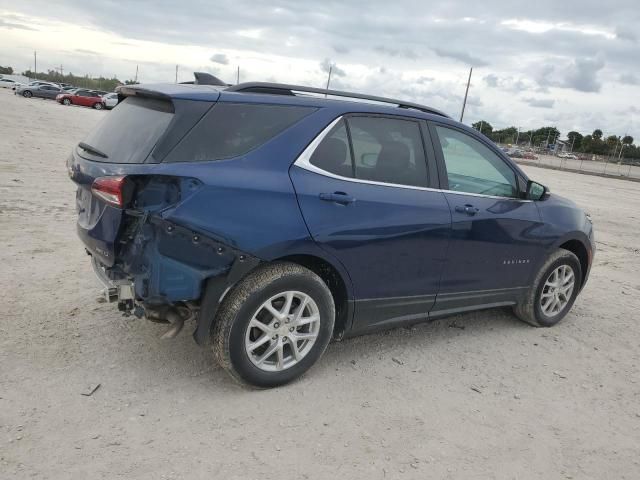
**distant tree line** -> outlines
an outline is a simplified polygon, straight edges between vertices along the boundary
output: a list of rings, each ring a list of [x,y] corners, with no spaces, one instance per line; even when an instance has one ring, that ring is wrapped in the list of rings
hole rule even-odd
[[[57,83],[66,83],[78,87],[97,90],[108,91],[114,91],[117,86],[125,84],[127,85],[136,84],[137,82],[130,79],[123,82],[116,77],[108,78],[102,76],[98,77],[89,77],[88,75],[80,76],[74,75],[73,73],[63,74],[55,70],[50,69],[46,72],[39,72],[35,73],[29,69],[20,74],[34,80],[35,79]],[[0,74],[5,74],[10,75],[15,73],[14,69],[10,66],[0,66]]]
[[[58,83],[66,83],[78,87],[97,90],[108,91],[114,91],[117,86],[125,84],[133,84],[137,82],[131,80],[121,81],[116,77],[108,78],[101,76],[100,77],[78,76],[72,73],[62,74],[58,71],[49,69],[47,72],[39,72],[35,73],[29,69],[20,74],[29,78]],[[9,66],[0,66],[0,74],[5,74],[10,75],[15,73],[14,69]]]
[[[569,132],[565,141],[572,145],[572,151],[581,153],[620,157],[626,159],[640,160],[640,146],[634,145],[634,138],[629,135],[622,136],[610,135],[604,139],[602,130],[596,129],[590,134],[584,136],[578,132],[574,131]],[[528,145],[539,147],[555,143],[560,137],[560,132],[555,126],[548,126],[533,130],[520,131],[514,126],[502,129],[494,129],[489,122],[482,120],[472,124],[473,128],[480,131],[494,142],[511,144]]]

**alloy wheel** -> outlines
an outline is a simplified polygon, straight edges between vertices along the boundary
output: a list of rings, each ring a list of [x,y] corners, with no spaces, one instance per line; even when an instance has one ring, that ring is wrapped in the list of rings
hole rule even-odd
[[[553,270],[547,279],[543,287],[540,298],[540,306],[543,313],[548,317],[552,317],[561,312],[570,301],[575,285],[575,274],[573,269],[568,265],[561,265]]]
[[[307,294],[297,291],[286,291],[273,296],[263,303],[254,314],[247,328],[245,336],[245,351],[253,365],[264,371],[273,372],[285,370],[299,363],[311,350],[317,339],[320,329],[320,316],[319,309],[315,301]]]

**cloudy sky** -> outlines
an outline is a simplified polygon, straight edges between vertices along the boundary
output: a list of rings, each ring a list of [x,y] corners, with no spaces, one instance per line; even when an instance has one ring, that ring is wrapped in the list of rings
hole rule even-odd
[[[608,135],[629,133],[640,141],[640,0],[612,0],[608,2],[585,0],[539,0],[533,3],[508,0],[463,1],[347,0],[338,1],[272,0],[268,2],[237,0],[128,0],[0,0],[0,65],[10,65],[20,71],[33,67],[33,50],[38,50],[38,70],[63,67],[65,72],[133,78],[138,64],[141,82],[174,81],[176,63],[179,67],[179,81],[192,80],[192,70],[212,72],[228,82],[235,82],[236,68],[240,65],[241,81],[275,81],[324,87],[329,65],[334,64],[331,87],[401,98],[427,104],[458,118],[470,65],[474,68],[465,124],[483,118],[499,128],[512,125],[526,129],[547,124],[557,125],[564,136],[572,128],[586,134],[599,127]]]

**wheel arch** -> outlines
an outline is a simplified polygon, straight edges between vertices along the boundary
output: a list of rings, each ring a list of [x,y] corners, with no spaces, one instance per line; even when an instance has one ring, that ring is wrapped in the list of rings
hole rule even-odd
[[[333,337],[340,340],[351,327],[354,309],[353,292],[351,280],[347,272],[340,263],[327,257],[321,249],[311,242],[303,242],[303,244],[291,249],[287,252],[281,251],[282,255],[265,255],[253,256],[249,254],[243,255],[244,260],[240,262],[236,261],[232,264],[227,274],[214,276],[203,279],[204,283],[200,312],[194,336],[197,344],[204,345],[216,320],[218,308],[226,296],[240,281],[254,270],[266,264],[278,262],[291,262],[307,268],[317,274],[325,283],[331,292],[336,308],[336,316]]]
[[[325,258],[310,254],[293,254],[276,259],[276,261],[284,261],[294,263],[302,266],[312,271],[322,279],[329,289],[333,297],[336,311],[334,330],[334,339],[341,339],[346,331],[350,329],[353,311],[353,302],[350,293],[350,279],[345,281],[343,275],[337,267]]]
[[[580,263],[581,269],[581,289],[586,282],[590,264],[590,251],[584,243],[578,239],[574,238],[565,241],[558,246],[558,248],[566,250],[576,255]]]

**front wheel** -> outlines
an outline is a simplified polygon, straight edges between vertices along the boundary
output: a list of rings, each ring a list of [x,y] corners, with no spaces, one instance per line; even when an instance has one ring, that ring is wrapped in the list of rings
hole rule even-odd
[[[331,339],[335,318],[334,302],[330,291],[321,278],[311,271],[299,265],[291,263],[275,263],[260,267],[251,273],[229,292],[221,305],[213,330],[213,349],[218,362],[239,382],[262,388],[275,387],[292,381],[308,370],[322,355]]]
[[[515,314],[522,320],[534,326],[541,327],[551,327],[563,319],[570,310],[580,290],[582,282],[582,275],[580,262],[574,253],[560,248],[549,257],[538,273],[530,290],[524,300],[514,308]]]
[[[27,98],[31,98],[33,96],[31,91],[27,91],[29,90],[22,92],[23,97]]]
[[[99,110],[103,109],[103,104],[99,102],[98,102],[96,103],[95,103],[93,107],[95,108],[93,109]]]

